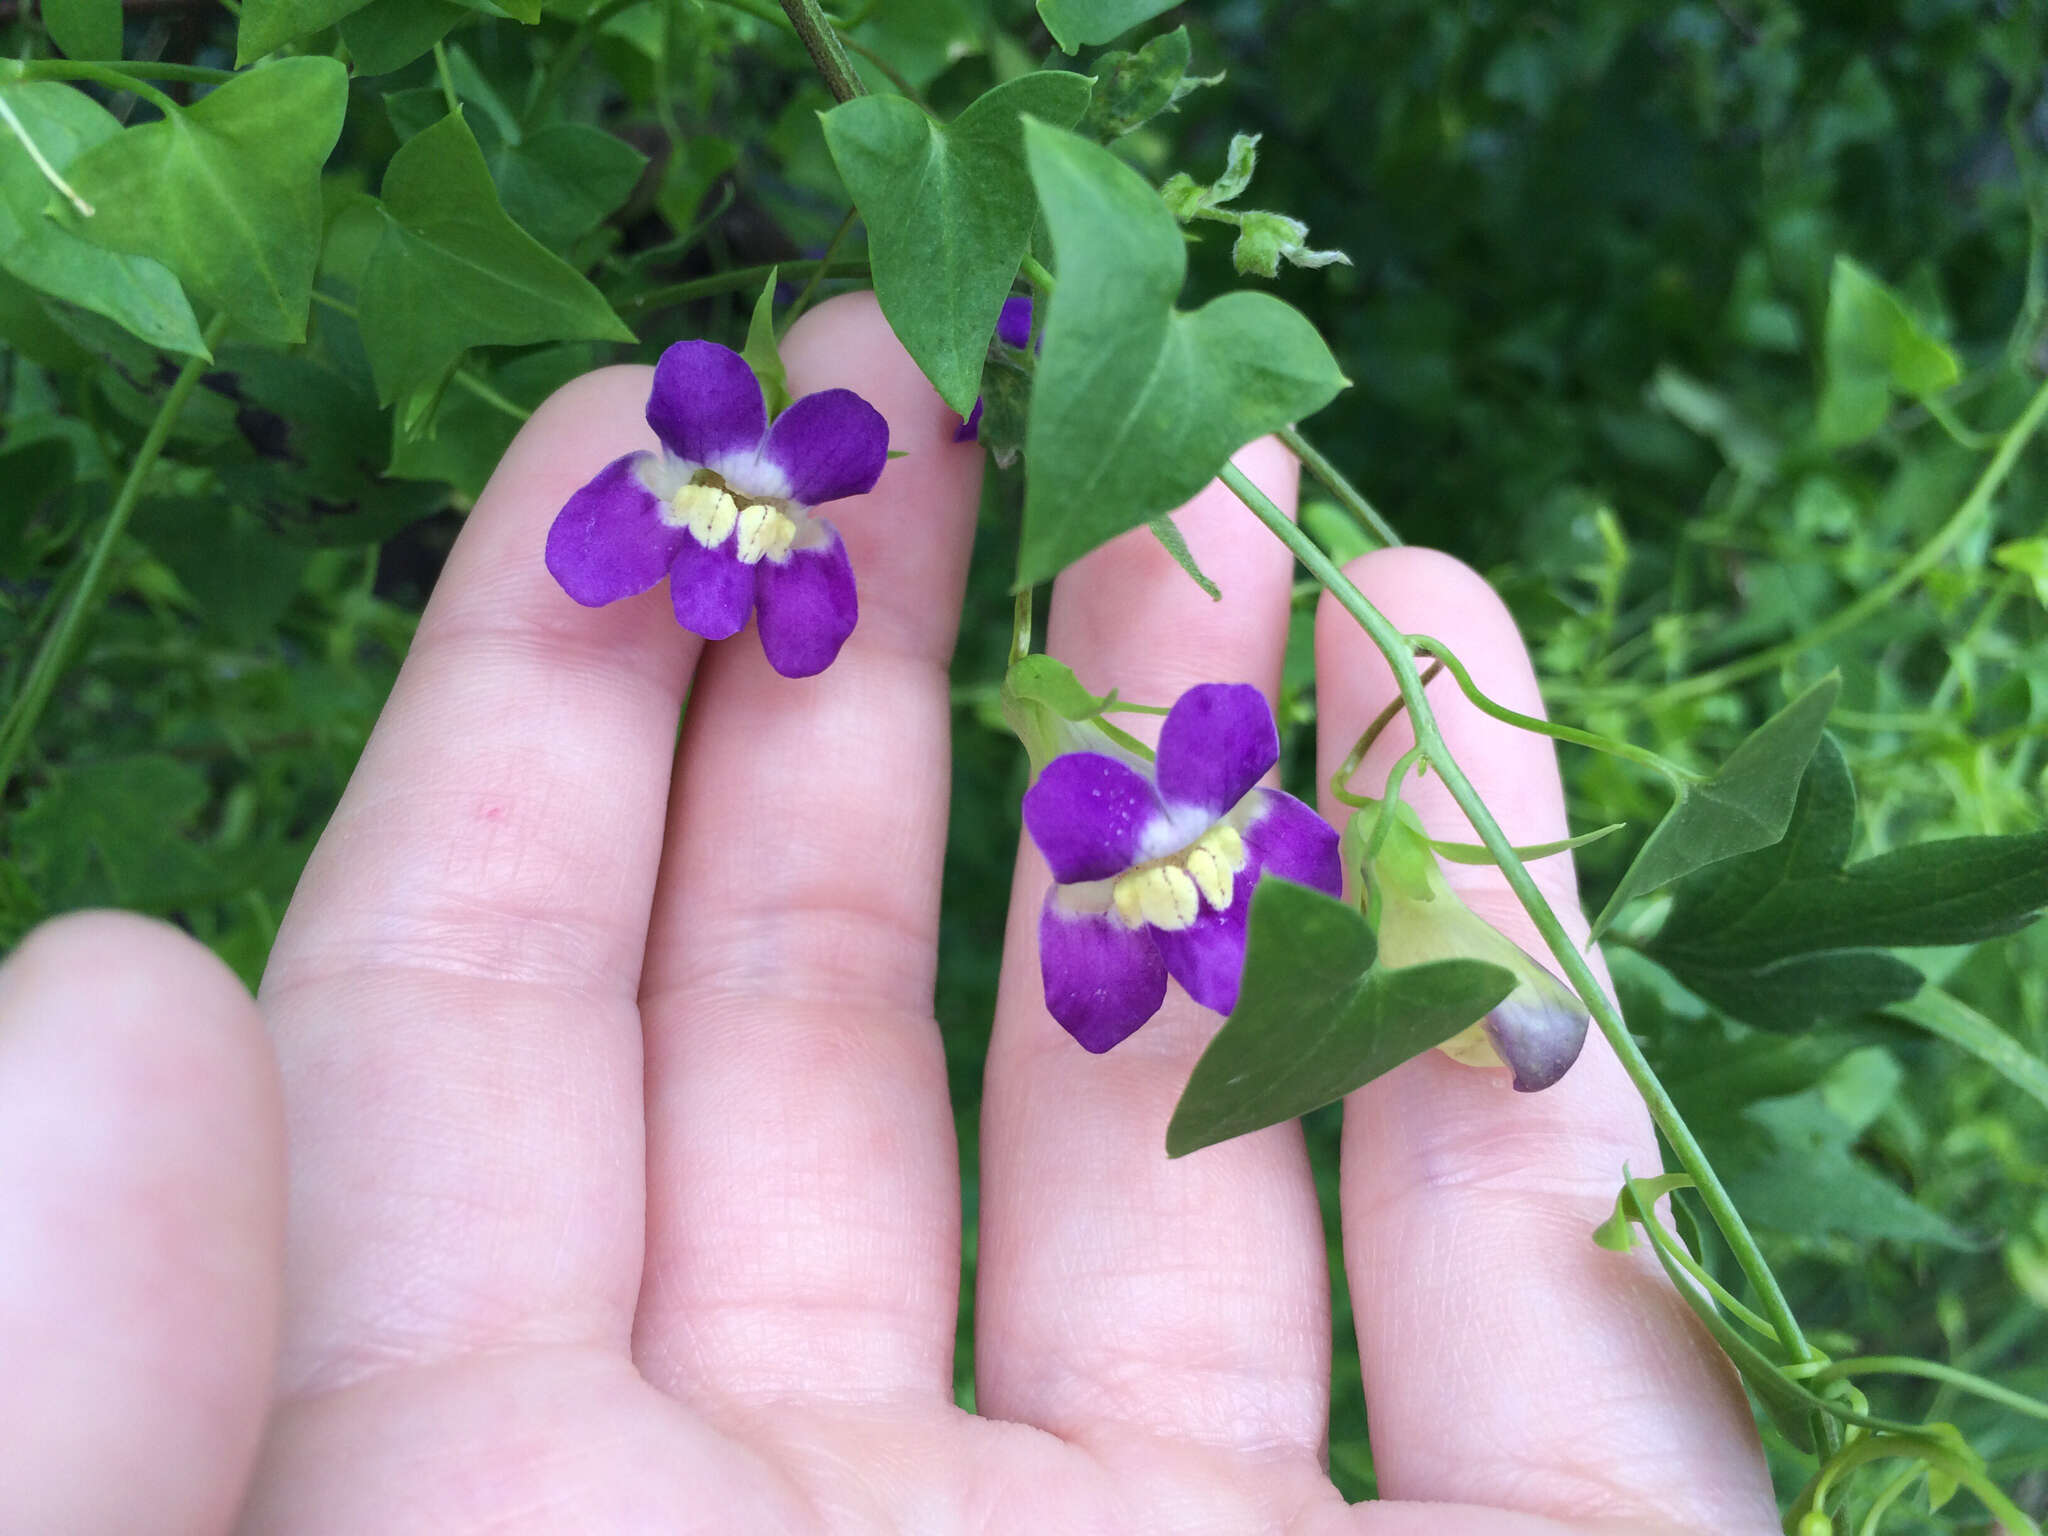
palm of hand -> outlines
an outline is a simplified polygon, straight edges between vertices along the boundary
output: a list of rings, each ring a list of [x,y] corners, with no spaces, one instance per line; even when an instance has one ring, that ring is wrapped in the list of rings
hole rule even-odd
[[[862,579],[862,625],[836,668],[807,685],[775,678],[747,636],[702,654],[655,595],[594,613],[567,604],[537,559],[548,517],[597,465],[637,443],[644,370],[596,374],[551,401],[514,447],[455,551],[392,700],[281,931],[262,996],[283,1079],[292,1186],[283,1283],[266,1261],[282,1152],[251,1027],[190,955],[160,959],[151,995],[214,1017],[174,1143],[199,1189],[169,1247],[210,1257],[185,1276],[184,1328],[161,1339],[163,1397],[129,1388],[136,1440],[178,1463],[150,1485],[152,1529],[222,1529],[237,1504],[269,1387],[276,1393],[239,1525],[250,1532],[1361,1532],[1376,1536],[1773,1530],[1770,1499],[1739,1390],[1657,1274],[1587,1242],[1624,1162],[1654,1164],[1650,1133],[1614,1063],[1596,1048],[1561,1087],[1535,1099],[1430,1056],[1356,1095],[1344,1142],[1347,1244],[1385,1503],[1346,1508],[1321,1470],[1330,1353],[1325,1240],[1298,1130],[1285,1126],[1170,1164],[1160,1152],[1165,1117],[1212,1022],[1181,999],[1110,1056],[1087,1059],[1042,1014],[1033,937],[1045,870],[1028,847],[1020,861],[984,1102],[975,1417],[951,1400],[960,1203],[944,1056],[931,1012],[948,764],[946,679],[980,463],[864,301],[839,301],[800,325],[788,353],[797,390],[851,383],[877,403],[907,456],[870,497],[833,507]],[[1275,681],[1285,640],[1289,561],[1247,517],[1204,497],[1180,521],[1229,599],[1213,608],[1143,534],[1097,553],[1060,582],[1049,645],[1092,684],[1164,701],[1199,679]],[[1402,621],[1446,635],[1498,697],[1534,703],[1513,627],[1475,578],[1439,558],[1401,551],[1368,560],[1360,580]],[[1446,734],[1518,841],[1557,836],[1562,798],[1542,744],[1445,704]],[[1326,770],[1389,691],[1360,638],[1327,616],[1318,640]],[[183,1442],[162,1432],[201,1371],[218,1411]],[[1292,478],[1268,444],[1244,462],[1279,497]],[[94,930],[58,940],[102,954],[115,939]],[[284,1315],[274,1379],[262,1319]]]

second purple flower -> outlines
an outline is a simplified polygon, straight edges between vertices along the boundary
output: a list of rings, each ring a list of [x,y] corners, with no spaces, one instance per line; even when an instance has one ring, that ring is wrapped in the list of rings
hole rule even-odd
[[[812,515],[815,506],[872,490],[887,462],[888,426],[880,413],[850,389],[827,390],[801,397],[769,423],[760,383],[740,354],[712,342],[684,341],[667,348],[657,364],[645,417],[663,446],[659,453],[640,451],[617,458],[571,497],[547,534],[546,565],[571,599],[593,607],[643,592],[668,575],[677,622],[707,639],[727,639],[756,615],[764,652],[774,669],[788,678],[814,675],[829,666],[858,622],[855,577],[842,540],[830,522]]]
[[[1169,975],[1197,1002],[1222,1014],[1235,1007],[1242,975],[1252,891],[1267,872],[1337,896],[1343,888],[1338,833],[1307,804],[1257,782],[1278,761],[1279,739],[1271,710],[1260,690],[1246,684],[1203,684],[1185,692],[1163,722],[1154,770],[1102,752],[1070,752],[1050,761],[1023,798],[1024,823],[1054,874],[1040,921],[1041,966],[1048,1010],[1088,1051],[1107,1051],[1149,1019],[1163,1003]]]

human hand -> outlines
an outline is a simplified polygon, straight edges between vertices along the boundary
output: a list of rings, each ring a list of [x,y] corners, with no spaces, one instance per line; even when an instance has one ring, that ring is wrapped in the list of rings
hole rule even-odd
[[[594,612],[571,605],[541,568],[541,537],[569,492],[644,434],[645,369],[607,369],[563,390],[520,436],[458,543],[388,707],[292,905],[262,989],[270,1042],[223,973],[185,940],[128,918],[71,918],[27,943],[0,977],[0,1439],[0,1530],[65,1533],[246,1532],[1181,1532],[1468,1536],[1775,1531],[1771,1497],[1740,1388],[1651,1261],[1591,1244],[1624,1165],[1655,1166],[1648,1119],[1598,1037],[1562,1084],[1533,1097],[1430,1053],[1361,1091],[1346,1110],[1345,1231],[1383,1502],[1347,1509],[1322,1471],[1331,1333],[1324,1238],[1299,1128],[1285,1125],[1169,1163],[1165,1119],[1215,1019],[1179,998],[1110,1055],[1087,1057],[1044,1015],[1034,943],[1045,867],[1023,847],[986,1084],[979,1217],[976,1418],[952,1403],[960,1199],[944,1061],[932,1006],[949,758],[947,668],[975,516],[980,460],[864,298],[808,316],[786,349],[796,391],[850,384],[881,408],[901,450],[873,495],[832,507],[861,579],[862,623],[828,674],[790,683],[745,639],[707,649],[675,626],[664,591]],[[1048,646],[1095,688],[1163,702],[1198,680],[1278,682],[1292,569],[1285,551],[1213,487],[1179,522],[1227,598],[1212,606],[1142,531],[1084,560],[1056,588]],[[1498,600],[1462,566],[1407,549],[1366,557],[1351,574],[1397,621],[1448,640],[1494,697],[1535,708],[1529,664]],[[1562,836],[1563,802],[1550,749],[1433,690],[1448,741],[1516,842]],[[1383,663],[1342,615],[1325,608],[1317,630],[1324,773],[1392,692]],[[1534,939],[1492,871],[1451,868],[1467,900],[1525,945]],[[1439,836],[1469,836],[1433,778],[1409,792]],[[1292,465],[1265,443],[1241,462],[1288,505]],[[1577,911],[1568,859],[1532,866],[1561,910]],[[1397,725],[1367,764],[1366,788],[1408,742]],[[281,1227],[285,1127],[290,1145],[290,1223]]]

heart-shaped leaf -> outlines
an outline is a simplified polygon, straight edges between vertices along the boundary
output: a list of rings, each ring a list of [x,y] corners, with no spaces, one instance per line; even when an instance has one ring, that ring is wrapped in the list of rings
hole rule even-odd
[[[1167,1130],[1167,1152],[1174,1157],[1293,1118],[1335,1101],[1410,1058],[1451,1038],[1484,1016],[1513,990],[1517,979],[1504,967],[1462,958],[1393,969],[1376,964],[1376,942],[1367,921],[1352,905],[1271,876],[1260,881],[1254,894],[1240,1003],[1201,1055]]]
[[[1818,681],[1747,737],[1713,776],[1681,787],[1674,807],[1655,828],[1592,927],[1591,938],[1598,939],[1626,903],[1715,862],[1777,843],[1785,834],[1807,765],[1821,740],[1825,720],[1839,690],[1840,677],[1832,673]]]
[[[1176,0],[1037,0],[1039,14],[1063,51],[1073,55],[1082,47],[1107,43],[1142,22],[1171,9]]]
[[[110,252],[66,230],[47,213],[53,190],[15,133],[0,127],[0,267],[44,293],[108,317],[151,346],[197,355],[206,351],[188,299],[170,271],[148,257]],[[86,150],[121,133],[118,120],[82,92],[60,83],[0,81],[0,95],[50,165],[62,173]]]
[[[824,135],[838,169],[866,222],[876,296],[898,337],[947,403],[964,416],[971,410],[1002,303],[1009,294],[1037,217],[1020,134],[1023,115],[1070,127],[1087,108],[1092,83],[1079,74],[1040,71],[1000,84],[977,99],[950,124],[940,123],[903,97],[872,95],[845,102],[823,116]]]
[[[347,70],[332,58],[302,57],[279,61],[235,77],[187,109],[173,109],[165,119],[127,129],[82,154],[68,173],[74,187],[97,210],[89,221],[70,215],[68,226],[105,248],[156,258],[172,269],[193,295],[229,313],[249,334],[266,341],[302,341],[323,226],[320,173],[340,134],[347,98]]]
[[[513,223],[502,208],[476,140],[459,114],[452,114],[404,144],[391,159],[382,190],[383,232],[370,258],[361,290],[361,328],[382,405],[434,388],[465,349],[481,345],[521,345],[560,340],[633,340],[631,334],[592,284]]]
[[[1058,260],[1059,282],[1051,298],[1026,437],[1029,470],[1018,583],[1037,583],[1111,537],[1181,505],[1203,488],[1243,444],[1319,410],[1347,383],[1321,338],[1304,316],[1268,294],[1229,293],[1189,314],[1173,307],[1185,277],[1186,251],[1179,228],[1152,188],[1110,152],[1071,133],[1027,121],[1025,132],[1028,160]]]
[[[1895,391],[1918,399],[1940,393],[1957,383],[1961,369],[1953,352],[1929,334],[1895,293],[1854,260],[1838,255],[1832,270],[1825,324],[1826,383],[1819,406],[1817,429],[1821,442],[1835,447],[1861,441],[1881,427]]]

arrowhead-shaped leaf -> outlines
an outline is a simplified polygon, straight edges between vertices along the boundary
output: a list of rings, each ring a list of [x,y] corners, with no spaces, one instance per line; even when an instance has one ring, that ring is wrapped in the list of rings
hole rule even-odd
[[[1840,255],[1833,265],[1825,324],[1826,381],[1818,411],[1818,433],[1824,444],[1841,445],[1862,441],[1882,425],[1894,392],[1918,398],[1942,392],[1957,382],[1960,372],[1955,354],[1927,332],[1896,295],[1862,266]]]
[[[1807,768],[1791,821],[1779,843],[1702,870],[1680,886],[1665,924],[1645,952],[1709,1002],[1755,1027],[1803,1030],[1817,1017],[1856,1014],[1900,1003],[1919,991],[1923,976],[1913,965],[1887,952],[1890,948],[1972,943],[2025,926],[2048,901],[2048,832],[1940,840],[1908,846],[1855,864],[1846,864],[1856,826],[1854,787],[1837,746],[1825,739]]]
[[[1110,42],[1136,25],[1172,8],[1177,0],[1037,0],[1039,14],[1063,51],[1072,55],[1083,47]]]
[[[42,0],[43,19],[53,41],[69,58],[85,60],[116,60],[122,57],[123,18],[121,0]]]
[[[199,355],[206,351],[189,302],[171,271],[147,257],[110,252],[68,231],[47,213],[53,190],[15,133],[0,127],[0,267],[44,293],[106,316],[152,346]],[[81,91],[56,83],[6,81],[0,77],[0,94],[53,167],[63,173],[82,152],[121,133],[118,120]]]
[[[1176,508],[1200,491],[1243,444],[1321,409],[1346,383],[1320,336],[1302,315],[1268,294],[1229,293],[1189,314],[1174,308],[1186,271],[1183,234],[1152,188],[1110,152],[1071,133],[1027,121],[1027,156],[1058,261],[1059,283],[1051,298],[1026,435],[1028,478],[1018,582],[1037,583],[1111,537]]]
[[[292,41],[335,23],[365,6],[370,0],[244,0],[237,36],[237,66],[245,66]]]
[[[874,95],[845,102],[823,116],[827,146],[866,223],[877,299],[896,334],[947,403],[964,416],[971,410],[1003,300],[1009,295],[1037,215],[1020,132],[1023,114],[1069,128],[1089,105],[1090,80],[1078,74],[1040,71],[1000,84],[976,100],[950,124],[942,124],[903,97]]]
[[[516,225],[504,212],[475,139],[459,114],[452,114],[402,145],[390,162],[382,188],[383,233],[369,260],[361,292],[361,328],[381,403],[388,404],[435,386],[467,347],[584,339],[632,341],[633,337],[594,286]]]
[[[1342,1097],[1420,1052],[1442,1043],[1483,1017],[1515,987],[1515,976],[1503,967],[1467,959],[1446,960],[1396,969],[1376,965],[1376,944],[1367,920],[1351,905],[1277,878],[1265,878],[1254,892],[1241,1001],[1198,1061],[1167,1130],[1167,1151],[1174,1157],[1302,1115]]]
[[[1626,903],[1718,861],[1777,843],[1785,833],[1806,767],[1820,741],[1826,718],[1839,689],[1839,677],[1833,674],[1819,680],[1745,739],[1711,778],[1682,787],[1673,808],[1651,834],[1592,927],[1591,938],[1598,939]]]
[[[232,315],[247,332],[263,340],[302,341],[323,226],[320,173],[340,134],[347,98],[347,71],[332,58],[301,57],[279,61],[238,76],[162,120],[129,128],[78,156],[68,179],[97,212],[88,221],[70,214],[68,226],[105,248],[159,259],[179,276],[192,294]]]
[[[429,50],[459,22],[474,13],[450,0],[370,0],[367,5],[340,20],[340,34],[359,74],[374,76],[394,72]]]

